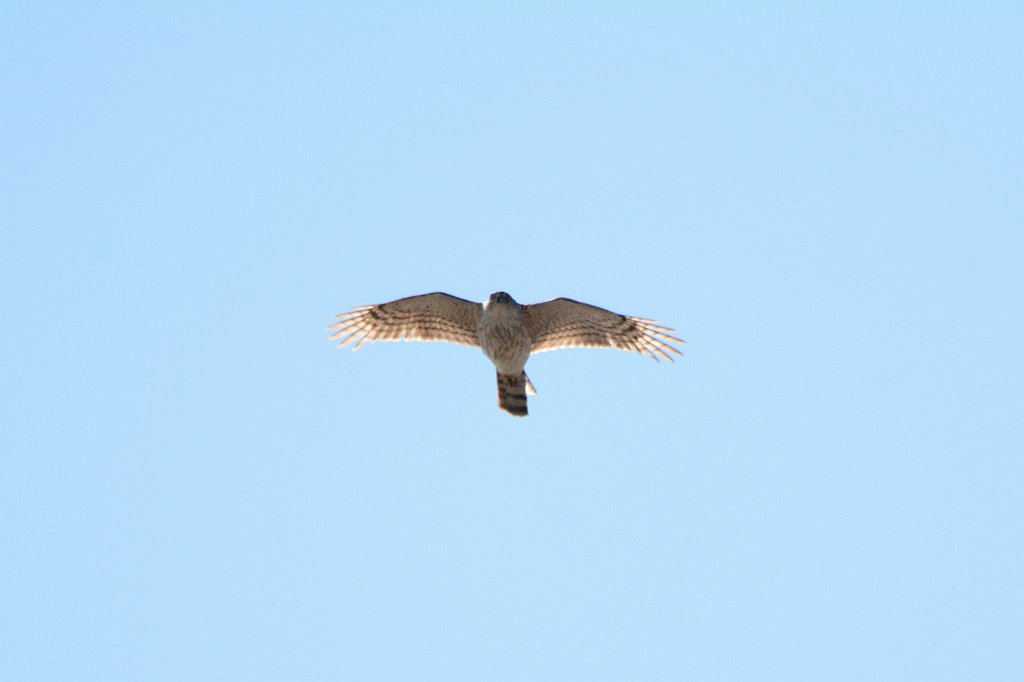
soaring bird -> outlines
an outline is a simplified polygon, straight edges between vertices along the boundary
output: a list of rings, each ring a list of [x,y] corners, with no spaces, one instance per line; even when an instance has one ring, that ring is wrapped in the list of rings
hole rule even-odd
[[[565,297],[529,305],[518,304],[507,292],[494,292],[483,304],[439,292],[408,297],[381,304],[355,307],[349,312],[337,315],[339,321],[329,326],[332,340],[339,340],[339,348],[351,343],[357,348],[367,341],[402,340],[443,341],[479,347],[494,364],[497,371],[498,406],[512,415],[527,417],[527,394],[537,395],[523,368],[532,353],[570,347],[609,347],[645,354],[658,361],[659,357],[672,361],[671,353],[682,354],[670,342],[686,343],[668,332],[675,331],[649,319],[622,315]]]

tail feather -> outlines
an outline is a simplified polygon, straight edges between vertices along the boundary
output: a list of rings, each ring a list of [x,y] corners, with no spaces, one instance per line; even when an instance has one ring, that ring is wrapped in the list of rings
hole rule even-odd
[[[498,403],[500,408],[515,416],[523,417],[527,416],[527,388],[528,380],[524,372],[519,375],[504,375],[497,373]]]

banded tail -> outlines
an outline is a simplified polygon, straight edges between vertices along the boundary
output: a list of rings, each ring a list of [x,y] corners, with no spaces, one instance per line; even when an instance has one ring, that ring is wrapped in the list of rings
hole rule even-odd
[[[528,415],[527,402],[527,393],[536,395],[536,392],[524,371],[518,376],[497,374],[498,402],[500,409],[504,410],[515,416],[524,417]]]

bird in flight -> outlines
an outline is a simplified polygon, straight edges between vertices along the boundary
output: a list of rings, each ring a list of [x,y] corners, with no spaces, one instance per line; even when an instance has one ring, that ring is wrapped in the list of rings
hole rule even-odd
[[[668,332],[674,331],[649,319],[622,315],[565,297],[530,305],[519,304],[506,292],[495,292],[482,304],[438,292],[402,298],[383,304],[355,307],[349,312],[337,315],[338,321],[330,326],[332,340],[339,340],[338,348],[351,343],[358,349],[365,341],[398,340],[442,341],[479,347],[496,366],[499,408],[516,416],[527,417],[527,394],[537,395],[523,368],[532,353],[571,347],[610,347],[644,354],[658,361],[660,357],[673,362],[672,353],[682,355],[670,342],[686,343]]]

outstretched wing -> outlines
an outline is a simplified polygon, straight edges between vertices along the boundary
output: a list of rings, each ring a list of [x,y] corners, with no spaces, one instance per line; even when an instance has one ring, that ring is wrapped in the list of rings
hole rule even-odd
[[[682,353],[668,342],[686,343],[681,339],[670,335],[672,329],[658,325],[655,321],[643,318],[625,316],[594,306],[566,298],[560,298],[524,307],[524,320],[532,341],[532,353],[570,347],[610,347],[645,354],[656,360],[660,357],[673,361],[668,352]]]
[[[327,328],[335,332],[328,338],[339,341],[339,348],[353,342],[356,349],[366,341],[395,340],[445,341],[460,344],[479,346],[477,330],[483,305],[439,292],[400,299],[377,305],[355,307],[349,312],[338,315],[339,321]]]

